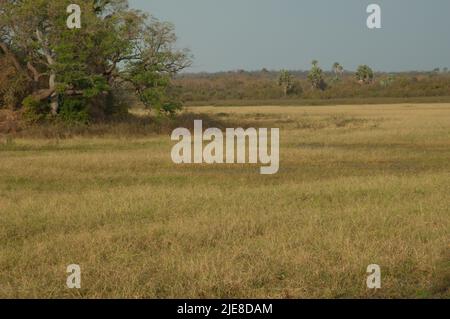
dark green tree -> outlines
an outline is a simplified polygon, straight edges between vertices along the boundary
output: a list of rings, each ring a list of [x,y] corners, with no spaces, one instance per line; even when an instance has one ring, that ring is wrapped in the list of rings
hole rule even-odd
[[[190,65],[191,57],[188,51],[177,49],[173,25],[159,21],[137,10],[129,9],[127,0],[95,0],[83,1],[61,0],[2,0],[0,4],[0,52],[8,68],[13,67],[15,71],[15,77],[24,79],[23,87],[27,101],[33,101],[48,105],[52,115],[60,115],[64,110],[65,103],[74,111],[100,106],[107,114],[114,106],[115,92],[124,88],[131,89],[141,100],[145,106],[162,113],[173,113],[182,105],[171,93],[171,80],[175,74]],[[69,29],[66,24],[67,17],[66,8],[71,3],[78,3],[82,10],[82,29]]]
[[[312,85],[313,89],[317,89],[324,90],[326,89],[326,83],[324,79],[324,77],[323,70],[319,67],[318,62],[317,60],[313,60],[312,63],[312,67],[308,75],[308,79]]]
[[[367,84],[372,83],[372,82],[374,78],[374,73],[372,69],[369,66],[365,65],[360,65],[357,70],[356,75],[357,80],[361,83]]]

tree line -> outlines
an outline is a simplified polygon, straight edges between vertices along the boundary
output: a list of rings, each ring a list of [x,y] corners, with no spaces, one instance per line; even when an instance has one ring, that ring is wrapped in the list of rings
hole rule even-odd
[[[313,60],[311,69],[307,76],[307,78],[311,85],[312,89],[325,90],[328,85],[325,78],[324,71],[319,67],[319,63],[317,60]],[[286,70],[282,70],[278,78],[278,85],[282,87],[283,89],[284,96],[287,96],[291,92],[294,87],[295,82],[293,77],[291,73]],[[369,66],[365,65],[360,65],[355,74],[356,78],[360,84],[370,84],[373,80],[374,76],[374,72]],[[332,67],[332,72],[334,73],[334,77],[330,80],[334,83],[340,81],[342,76],[344,73],[344,68],[339,62],[335,62]]]
[[[184,101],[193,103],[198,102],[210,102],[228,100],[248,100],[303,99],[318,99],[385,98],[440,97],[450,97],[450,74],[446,68],[441,70],[437,68],[428,72],[409,72],[393,73],[375,72],[369,65],[361,65],[353,72],[345,70],[344,66],[336,61],[327,71],[321,68],[318,61],[314,60],[309,71],[271,71],[264,69],[257,71],[247,71],[243,70],[215,73],[181,74],[176,77],[174,82],[178,91]]]

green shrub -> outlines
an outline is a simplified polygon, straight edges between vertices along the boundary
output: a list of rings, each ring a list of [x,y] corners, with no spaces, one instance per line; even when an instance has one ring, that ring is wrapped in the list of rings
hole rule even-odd
[[[50,107],[48,103],[44,101],[39,101],[35,99],[31,96],[27,96],[22,102],[23,106],[23,117],[26,122],[31,123],[36,123],[45,120],[50,111]]]
[[[87,124],[89,121],[89,115],[87,109],[87,103],[84,98],[65,97],[62,101],[60,107],[59,112],[59,116],[64,122],[78,124]]]

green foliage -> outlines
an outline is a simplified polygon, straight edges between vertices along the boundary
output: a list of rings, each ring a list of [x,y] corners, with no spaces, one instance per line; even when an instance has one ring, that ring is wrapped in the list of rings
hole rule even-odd
[[[51,1],[47,0],[0,1],[0,51],[14,58],[6,66],[14,66],[18,74],[24,74],[26,91],[24,95],[40,101],[51,101],[50,111],[54,117],[59,117],[64,120],[85,122],[87,117],[102,119],[109,115],[123,111],[124,101],[117,100],[124,96],[113,92],[128,90],[133,93],[149,108],[153,109],[159,114],[172,114],[181,108],[181,102],[171,94],[172,79],[174,75],[191,64],[189,51],[175,49],[176,38],[172,24],[159,21],[140,12],[129,8],[127,0],[99,0],[78,2],[82,12],[82,28],[70,30],[66,25],[66,7],[72,2],[68,0]],[[5,87],[15,87],[12,77],[5,80]],[[0,86],[0,100],[3,105],[6,96],[11,96],[2,91]]]
[[[335,73],[324,73],[323,75],[330,83],[325,90],[318,90],[312,87],[306,73],[301,71],[290,71],[293,78],[293,86],[288,96],[291,99],[313,100],[344,99],[357,99],[361,101],[366,98],[396,98],[450,97],[450,74],[443,73],[431,77],[426,73],[377,74],[378,81],[370,85],[359,85],[353,74],[347,73],[340,75],[339,81],[331,81]],[[181,100],[192,104],[201,103],[206,103],[210,105],[216,103],[221,104],[221,101],[232,101],[236,104],[240,101],[259,101],[278,100],[285,97],[278,84],[279,72],[255,72],[242,73],[232,72],[227,72],[212,74],[186,74],[178,76],[173,83],[180,92]]]
[[[20,103],[27,94],[27,83],[25,79],[22,75],[16,75],[8,79],[9,80],[5,82],[0,84],[0,108],[5,107],[12,109],[16,109],[16,108],[20,107]]]
[[[23,116],[26,122],[31,124],[33,123],[37,123],[46,119],[50,108],[48,103],[34,99],[33,97],[29,96],[24,99],[22,103],[23,105]]]
[[[365,65],[360,65],[357,70],[356,75],[357,80],[361,83],[366,83],[364,84],[372,83],[374,77],[374,73],[372,69],[369,66]]]
[[[27,94],[27,82],[23,73],[17,72],[14,67],[11,66],[11,61],[5,56],[0,55],[0,109],[3,108],[15,109],[20,106],[21,103]]]
[[[343,74],[344,70],[343,66],[338,62],[335,62],[332,67],[332,71],[334,74],[333,82],[337,82],[342,78],[340,78]]]
[[[312,67],[309,74],[308,75],[308,79],[314,89],[325,90],[327,85],[324,79],[323,70],[318,66],[318,62],[319,61],[315,60],[312,63]]]
[[[278,78],[278,85],[282,87],[284,96],[286,96],[291,92],[293,85],[293,76],[286,70],[282,70]]]
[[[155,110],[158,113],[175,113],[179,107],[171,99],[167,94],[168,88],[170,84],[170,76],[156,72],[153,70],[148,70],[140,63],[136,63],[129,68],[128,80],[131,82],[136,89],[139,99],[147,108]]]
[[[57,75],[58,87],[58,93],[63,95],[71,92],[75,92],[79,95],[83,95],[87,98],[92,98],[104,92],[108,92],[109,88],[106,79],[98,72],[93,64],[92,49],[95,45],[95,38],[91,35],[85,34],[81,34],[81,31],[72,30],[62,32],[61,38],[61,42],[56,45],[54,49],[55,53],[58,58],[56,63],[53,68]]]
[[[124,79],[130,83],[137,93],[140,100],[147,108],[151,108],[159,114],[173,114],[180,109],[182,105],[180,101],[173,93],[171,82],[172,77],[181,70],[190,65],[190,58],[188,52],[174,50],[172,46],[176,39],[173,24],[160,22],[153,19],[149,25],[145,25],[144,40],[139,49],[142,55],[141,59],[129,61],[126,65],[123,75]]]
[[[164,114],[171,115],[175,114],[179,110],[180,110],[182,106],[181,102],[178,101],[167,96],[166,92],[167,88],[162,87],[160,88],[154,88],[152,89],[148,88],[142,91],[139,95],[141,100],[147,108],[150,108],[154,110],[159,114]]]
[[[87,124],[89,121],[89,114],[87,108],[87,102],[85,98],[81,97],[67,97],[62,101],[59,114],[61,119],[65,122],[69,123],[78,124]]]

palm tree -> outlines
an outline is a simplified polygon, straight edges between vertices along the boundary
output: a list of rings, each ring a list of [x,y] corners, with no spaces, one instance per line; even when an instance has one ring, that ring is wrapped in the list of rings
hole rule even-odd
[[[336,62],[335,62],[332,67],[332,71],[334,72],[335,76],[335,80],[338,80],[340,75],[342,75],[343,71],[343,67],[340,63]]]
[[[323,71],[318,65],[318,61],[313,59],[312,63],[312,67],[309,74],[308,73],[308,78],[311,83],[313,88],[315,89],[319,89],[323,90],[326,88],[326,84],[324,80]]]
[[[332,71],[335,73],[336,77],[338,73],[338,69],[340,65],[338,62],[335,62],[332,67]]]
[[[339,65],[338,69],[338,73],[342,76],[344,72],[344,69],[342,65]]]
[[[282,87],[284,95],[285,96],[287,96],[289,92],[293,85],[293,76],[286,70],[281,70],[278,80],[278,85]]]

